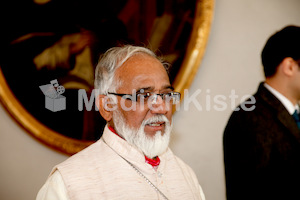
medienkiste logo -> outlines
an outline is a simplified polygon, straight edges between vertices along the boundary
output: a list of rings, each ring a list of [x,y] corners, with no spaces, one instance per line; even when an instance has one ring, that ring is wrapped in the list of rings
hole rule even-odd
[[[253,111],[256,107],[256,100],[254,96],[250,95],[239,96],[233,88],[229,94],[212,94],[210,89],[204,90],[198,89],[191,93],[186,88],[183,93],[184,95],[184,99],[182,103],[172,100],[172,95],[168,93],[166,95],[153,93],[149,96],[141,97],[140,102],[138,99],[136,90],[133,90],[131,94],[126,94],[122,95],[122,98],[118,99],[112,94],[107,94],[104,99],[106,108],[110,111],[118,110],[119,104],[124,111],[136,111],[137,109],[142,110],[145,108],[152,110],[156,110],[163,109],[170,110],[175,108],[176,112],[181,110],[188,111],[194,109],[201,111],[224,111],[229,108],[233,111],[237,111],[241,110],[246,111]],[[45,96],[45,108],[53,112],[64,110],[66,110],[66,98],[62,95],[65,91],[64,87],[58,84],[56,79],[50,81],[50,84],[39,86]],[[88,92],[84,89],[78,89],[78,111],[93,111],[91,110],[99,111],[96,105],[98,90],[100,89],[94,89]],[[157,98],[160,98],[160,103],[157,103]],[[130,101],[132,104],[126,104],[126,101]],[[74,98],[72,102],[76,102]],[[238,108],[237,105],[241,105]]]
[[[50,84],[39,86],[39,87],[45,96],[45,108],[53,112],[61,111],[66,109],[66,97],[62,95],[65,91],[65,89],[63,86],[59,85],[57,79],[53,79],[55,80],[50,81]]]

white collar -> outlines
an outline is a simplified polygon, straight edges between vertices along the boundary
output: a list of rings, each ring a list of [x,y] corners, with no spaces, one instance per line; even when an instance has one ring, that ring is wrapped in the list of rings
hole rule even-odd
[[[284,106],[290,114],[291,116],[295,111],[296,109],[299,114],[299,106],[298,104],[294,105],[293,104],[291,101],[279,92],[266,83],[264,83],[264,87],[268,89]]]

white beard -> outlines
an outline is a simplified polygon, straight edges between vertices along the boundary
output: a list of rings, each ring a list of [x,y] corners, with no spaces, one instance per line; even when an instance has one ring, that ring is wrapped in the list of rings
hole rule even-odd
[[[157,115],[143,121],[139,129],[133,129],[127,125],[121,112],[115,111],[113,113],[114,125],[116,130],[118,134],[124,138],[128,143],[136,147],[140,150],[149,158],[153,158],[162,154],[167,150],[169,143],[172,126],[166,116],[162,115]],[[154,123],[157,122],[165,122],[165,130],[163,135],[161,131],[157,131],[153,137],[149,137],[144,131],[145,125],[150,123]]]

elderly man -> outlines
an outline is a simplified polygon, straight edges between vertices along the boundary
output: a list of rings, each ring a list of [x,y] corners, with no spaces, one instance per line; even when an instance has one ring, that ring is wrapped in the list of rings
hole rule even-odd
[[[93,199],[150,199],[166,199],[179,200],[194,199],[205,200],[204,194],[192,169],[172,153],[168,147],[172,123],[172,105],[180,101],[180,93],[174,92],[169,80],[166,64],[159,59],[154,53],[146,48],[127,45],[122,47],[115,47],[107,51],[101,58],[96,69],[95,86],[98,90],[97,103],[100,113],[107,123],[102,136],[100,140],[55,167],[48,179],[37,195],[37,199],[68,199],[72,200]]]
[[[287,26],[274,34],[269,38],[261,54],[266,80],[260,84],[257,92],[254,96],[256,103],[249,106],[255,106],[254,110],[249,111],[243,110],[241,106],[239,111],[234,111],[228,122],[224,134],[224,157],[226,178],[227,194],[227,200],[267,200],[300,199],[300,144],[299,107],[298,103],[300,99],[300,27],[292,26]]]

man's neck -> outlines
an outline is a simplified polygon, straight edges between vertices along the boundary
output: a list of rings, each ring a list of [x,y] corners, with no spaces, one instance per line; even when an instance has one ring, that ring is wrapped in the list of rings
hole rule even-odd
[[[271,87],[284,96],[294,105],[295,105],[299,102],[298,101],[295,97],[294,99],[293,97],[290,93],[290,88],[285,85],[283,81],[274,80],[274,78],[268,78],[265,80],[265,84],[266,83]]]
[[[121,138],[124,139],[124,138],[119,135],[113,127],[109,126],[108,125],[109,130]]]
[[[295,108],[298,112],[299,109],[299,106],[294,104],[287,98],[279,92],[266,83],[264,83],[264,87],[270,92],[278,99],[291,115],[295,112]]]

